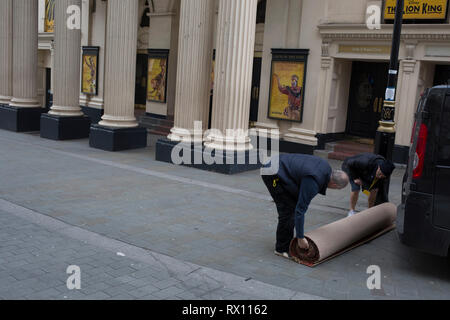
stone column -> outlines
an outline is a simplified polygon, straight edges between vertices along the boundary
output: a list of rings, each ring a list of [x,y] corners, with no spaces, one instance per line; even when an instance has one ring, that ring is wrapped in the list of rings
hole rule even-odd
[[[77,29],[70,30],[67,25],[67,20],[69,16],[67,12],[68,7],[73,5],[78,6],[81,10],[81,0],[57,0],[55,6],[55,44],[54,65],[53,98],[53,105],[49,114],[61,116],[82,116],[83,112],[81,110],[79,102],[80,81],[80,60],[81,30]]]
[[[49,113],[41,115],[41,137],[56,140],[66,140],[88,138],[90,129],[90,119],[84,115],[80,107],[79,97],[81,76],[80,72],[81,52],[81,30],[76,28],[70,29],[68,23],[69,18],[76,12],[81,12],[81,0],[58,0],[55,4],[55,29],[54,33],[55,39],[52,46],[52,81],[53,105]]]
[[[90,135],[90,147],[111,151],[116,151],[147,147],[147,129],[139,127],[134,114],[135,104],[135,83],[138,25],[139,21],[138,12],[138,0],[109,0],[107,6],[107,28],[106,37],[104,93],[105,97],[105,113],[98,125],[92,125]]]
[[[13,16],[13,0],[2,0],[0,3],[0,105],[9,105],[12,94],[12,77],[13,71],[12,67],[13,61],[13,44],[12,40],[13,34],[12,20]]]
[[[116,128],[131,128],[139,126],[134,114],[136,58],[137,54],[138,10],[138,0],[108,0],[107,19],[105,81],[105,113],[99,125]]]
[[[219,150],[244,151],[252,149],[247,131],[249,119],[252,74],[256,25],[257,0],[220,0],[218,18],[217,48],[215,74],[215,82],[212,123],[212,129],[220,130],[222,134],[211,133],[208,138],[209,142],[205,143],[206,147]],[[233,129],[233,133],[226,131]]]
[[[6,89],[5,93],[0,94],[5,96],[12,95],[9,105],[5,104],[0,104],[0,128],[16,132],[38,131],[40,128],[40,117],[43,110],[40,104],[38,94],[38,0],[22,0],[2,1],[0,7],[1,23],[1,29],[0,33],[4,35],[9,39],[11,21],[8,6],[12,5],[12,92],[7,93],[11,88],[7,83],[11,77],[10,73],[11,67],[6,65],[6,61],[11,62],[9,58],[11,41],[7,40],[2,42],[0,52],[3,52],[0,63],[4,69],[0,71],[0,79],[2,90]],[[8,101],[8,97],[1,100]]]
[[[195,138],[202,142],[202,136],[198,137],[193,137],[194,121],[202,121],[204,130],[208,125],[211,78],[212,59],[213,55],[213,39],[214,1],[208,0],[182,0],[180,12],[180,26],[178,48],[178,66],[176,84],[175,113],[175,124],[168,138],[173,141],[194,142]]]
[[[38,0],[14,0],[13,3],[13,91],[13,97],[10,104],[11,107],[22,108],[33,108],[40,107],[37,92],[38,45]]]

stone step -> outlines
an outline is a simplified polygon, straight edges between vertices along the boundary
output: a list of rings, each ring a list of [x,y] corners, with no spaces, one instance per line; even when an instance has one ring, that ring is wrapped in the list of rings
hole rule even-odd
[[[147,116],[142,116],[140,119],[140,125],[148,129],[149,134],[154,135],[169,136],[170,132],[174,125],[174,121],[169,119],[163,119],[155,118]]]
[[[355,155],[356,155],[355,153],[339,152],[330,152],[328,155],[328,159],[344,161],[346,159]]]
[[[167,137],[170,133],[170,129],[169,131],[159,130],[155,129],[157,130],[148,130],[148,133],[152,135],[162,136]]]
[[[373,152],[374,146],[372,145],[356,143],[337,143],[334,147],[333,151],[337,152],[350,153],[358,154],[368,152]]]
[[[140,118],[140,121],[141,125],[146,126],[157,126],[173,128],[174,122],[173,120],[166,119],[162,119],[154,118],[146,116],[144,116]]]
[[[328,157],[330,152],[332,151],[324,150],[314,150],[314,156],[315,156],[325,159],[329,159]]]

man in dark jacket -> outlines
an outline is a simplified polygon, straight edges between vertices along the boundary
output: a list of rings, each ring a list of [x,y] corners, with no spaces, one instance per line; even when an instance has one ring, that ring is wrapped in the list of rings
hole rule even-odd
[[[322,158],[307,155],[295,154],[290,154],[286,155],[281,155],[264,166],[264,168],[274,167],[276,161],[277,173],[269,175],[262,175],[262,178],[272,197],[276,205],[278,213],[278,224],[276,236],[276,243],[275,254],[284,257],[289,258],[289,246],[291,241],[294,237],[294,226],[300,248],[307,250],[310,246],[304,236],[304,217],[313,198],[319,193],[325,196],[327,188],[338,189],[346,188],[349,180],[346,173],[339,170],[333,171],[329,164]]]
[[[348,214],[350,216],[355,215],[355,209],[361,189],[362,188],[364,193],[369,196],[368,204],[369,208],[383,203],[388,202],[388,194],[385,184],[386,179],[389,178],[395,168],[394,164],[390,161],[379,155],[368,153],[364,153],[346,159],[342,166],[343,171],[347,173],[350,179],[350,183],[352,188],[352,192],[350,198],[350,210]]]

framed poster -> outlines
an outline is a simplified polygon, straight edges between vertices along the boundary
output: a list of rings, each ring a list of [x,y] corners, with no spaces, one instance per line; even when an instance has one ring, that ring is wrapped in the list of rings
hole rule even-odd
[[[81,92],[87,95],[98,95],[98,71],[99,47],[83,47],[82,62],[82,77]]]
[[[147,95],[147,100],[153,102],[166,103],[167,99],[167,74],[168,66],[169,50],[163,49],[148,49],[148,72]]]
[[[271,78],[268,117],[272,119],[292,121],[301,123],[303,120],[303,112],[304,106],[307,59],[309,54],[309,50],[303,49],[272,49],[272,59]]]
[[[54,31],[55,9],[55,1],[57,0],[45,0],[45,11],[44,28],[44,32],[49,33],[55,32]]]

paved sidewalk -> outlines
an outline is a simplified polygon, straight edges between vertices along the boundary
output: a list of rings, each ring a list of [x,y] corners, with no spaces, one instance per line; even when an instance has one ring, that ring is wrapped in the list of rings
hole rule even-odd
[[[80,228],[70,226],[58,220],[40,214],[0,199],[0,287],[0,299],[56,299],[61,300],[66,299],[89,300],[104,299],[123,300],[134,299],[157,300],[197,300],[204,299],[223,300],[269,300],[273,299],[292,300],[315,300],[320,298],[214,270],[178,260],[98,235]],[[69,290],[66,283],[70,275],[66,273],[68,267],[76,265],[81,271],[81,290]]]
[[[148,149],[116,153],[109,153],[89,148],[87,140],[64,142],[47,141],[34,134],[22,134],[0,131],[0,199],[31,210],[87,231],[184,262],[278,287],[331,299],[417,299],[421,298],[450,299],[450,269],[447,259],[426,255],[401,245],[394,231],[313,269],[302,266],[273,255],[274,239],[277,219],[275,207],[257,171],[231,176],[227,176],[154,161],[153,141]],[[346,217],[349,190],[331,191],[326,197],[316,197],[306,218],[306,231]],[[367,289],[367,268],[371,265],[379,265],[383,275],[382,290],[372,291]],[[403,170],[397,170],[393,176],[390,194],[392,202],[399,204]],[[358,209],[363,210],[367,205],[362,197]],[[341,162],[331,161],[332,167],[339,167]]]

